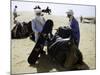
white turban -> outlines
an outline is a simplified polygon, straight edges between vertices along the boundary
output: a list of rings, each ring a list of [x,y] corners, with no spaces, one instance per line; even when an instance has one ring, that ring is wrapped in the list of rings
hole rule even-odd
[[[68,10],[70,11],[66,12],[68,15],[72,15],[73,17],[74,13],[73,10]]]
[[[37,13],[41,13],[43,11],[40,9],[34,9],[34,12]]]

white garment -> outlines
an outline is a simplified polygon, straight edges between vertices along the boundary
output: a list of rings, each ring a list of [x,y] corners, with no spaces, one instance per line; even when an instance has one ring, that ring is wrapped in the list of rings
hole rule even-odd
[[[72,15],[73,17],[74,13],[73,10],[68,10],[70,11],[66,12],[68,15]]]
[[[34,33],[35,31],[35,40],[36,42],[39,37],[38,32],[39,34],[42,30],[45,23],[45,21],[44,17],[40,16],[36,16],[35,19],[32,20],[32,29]]]
[[[69,26],[70,27],[73,17],[72,15],[69,19],[68,27]]]
[[[43,11],[40,9],[36,9],[34,10],[35,14],[37,13],[41,13]]]
[[[17,13],[16,9],[15,7],[13,13]]]
[[[39,37],[39,35],[36,31],[35,34],[35,41],[36,43]]]

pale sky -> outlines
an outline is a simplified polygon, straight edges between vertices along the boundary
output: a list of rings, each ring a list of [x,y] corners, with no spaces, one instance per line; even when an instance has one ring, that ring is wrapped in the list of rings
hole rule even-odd
[[[14,1],[12,1],[12,12],[13,10],[15,5],[17,5],[18,6],[17,11],[30,11],[34,12],[34,9],[33,8],[37,5],[38,5],[43,9],[45,9],[48,5],[49,7],[52,11],[52,14],[55,15],[65,16],[66,15],[65,11],[66,12],[70,9],[74,11],[74,16],[78,17],[81,16],[90,16],[95,17],[95,12],[96,14],[95,7],[95,6],[82,5],[78,5],[66,4],[59,4],[47,3],[43,3],[29,2],[28,2]]]

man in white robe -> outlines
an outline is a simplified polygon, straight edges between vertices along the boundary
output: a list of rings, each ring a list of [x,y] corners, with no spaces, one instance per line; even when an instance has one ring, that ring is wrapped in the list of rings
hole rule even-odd
[[[36,43],[39,37],[39,35],[41,32],[45,23],[45,20],[41,13],[42,13],[42,12],[41,8],[36,8],[34,9],[35,15],[35,17],[32,21],[32,29],[35,34],[35,41]]]

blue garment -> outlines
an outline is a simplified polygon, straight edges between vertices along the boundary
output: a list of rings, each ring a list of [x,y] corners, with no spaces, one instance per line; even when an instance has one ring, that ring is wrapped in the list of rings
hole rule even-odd
[[[77,44],[78,45],[79,45],[80,39],[80,33],[79,24],[77,20],[73,17],[71,23],[70,22],[70,26],[72,29],[72,37],[75,41]]]
[[[32,29],[35,34],[35,41],[36,43],[39,37],[39,34],[42,30],[45,23],[45,21],[44,17],[40,16],[36,16],[32,21]]]
[[[32,28],[33,32],[37,32],[35,33],[41,32],[45,23],[45,21],[44,17],[40,16],[36,16],[35,19],[32,20]]]

